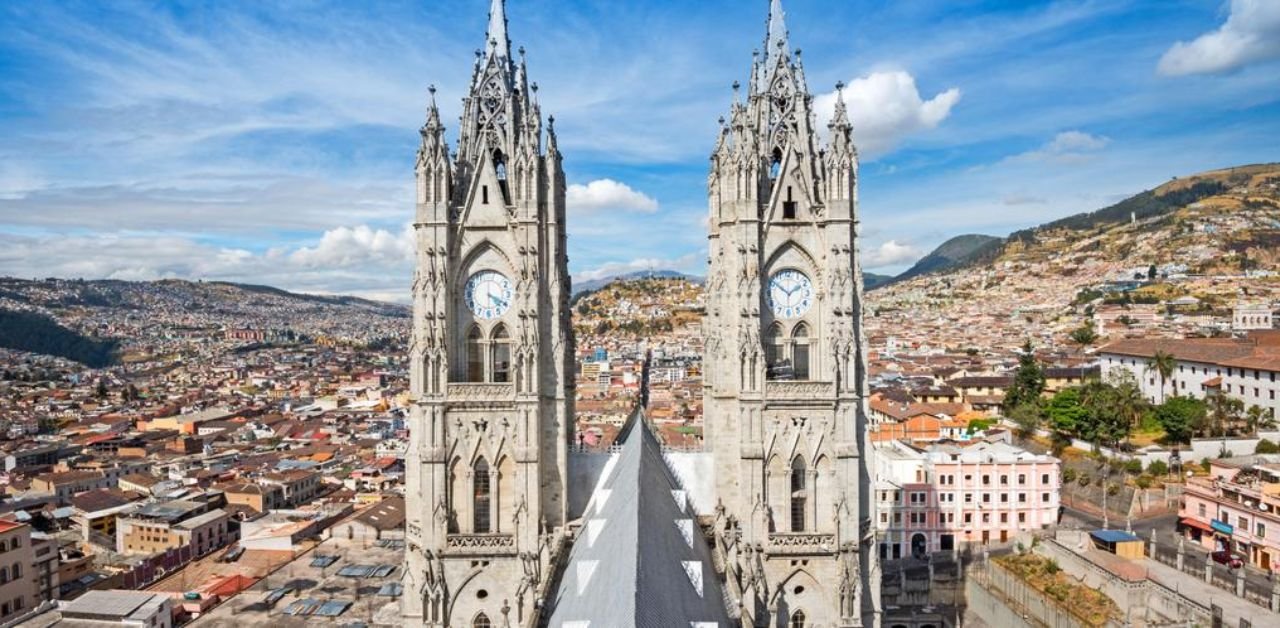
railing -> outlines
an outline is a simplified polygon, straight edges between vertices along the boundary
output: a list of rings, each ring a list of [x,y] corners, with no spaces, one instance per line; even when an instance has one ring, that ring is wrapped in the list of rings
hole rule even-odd
[[[767,553],[774,555],[822,555],[834,553],[837,549],[834,534],[816,533],[802,533],[774,533],[769,535]]]
[[[515,398],[515,385],[511,383],[448,383],[448,394],[451,399],[462,401],[487,401],[496,399]]]
[[[516,554],[515,539],[513,535],[507,534],[451,534],[446,537],[446,553],[458,555],[481,556],[504,556]]]
[[[831,398],[834,385],[830,382],[796,381],[781,381],[776,380],[766,382],[766,397],[772,400],[800,400],[805,401]]]

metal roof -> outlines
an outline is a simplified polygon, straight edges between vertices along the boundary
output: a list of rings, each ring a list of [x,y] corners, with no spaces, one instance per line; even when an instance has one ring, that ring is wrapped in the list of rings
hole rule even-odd
[[[1107,543],[1134,542],[1141,542],[1141,539],[1135,535],[1127,532],[1116,530],[1099,530],[1091,532],[1091,536],[1100,541]]]
[[[627,626],[663,628],[690,625],[731,627],[725,596],[711,560],[711,554],[687,496],[664,460],[659,443],[638,412],[625,430],[625,443],[594,493],[557,592],[548,600],[550,628],[563,628],[576,625]]]

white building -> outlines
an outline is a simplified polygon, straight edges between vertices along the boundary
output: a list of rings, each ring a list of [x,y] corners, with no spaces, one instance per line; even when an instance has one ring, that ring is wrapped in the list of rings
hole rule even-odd
[[[1203,399],[1208,394],[1222,393],[1241,400],[1246,407],[1257,406],[1271,410],[1273,416],[1279,416],[1280,376],[1280,332],[1254,331],[1244,338],[1180,339],[1128,339],[1106,345],[1099,352],[1103,380],[1108,380],[1120,371],[1127,371],[1136,379],[1148,400],[1158,404],[1170,396],[1179,395]],[[1158,351],[1172,355],[1177,360],[1173,373],[1163,382],[1151,362]]]
[[[1257,303],[1251,304],[1241,303],[1234,306],[1233,313],[1232,330],[1237,331],[1266,330],[1273,329],[1274,323],[1273,311],[1270,305],[1265,303]]]
[[[60,611],[64,623],[89,626],[100,625],[137,626],[144,628],[171,628],[173,611],[171,598],[166,594],[126,590],[105,590],[101,591],[90,591],[70,602],[63,602]]]

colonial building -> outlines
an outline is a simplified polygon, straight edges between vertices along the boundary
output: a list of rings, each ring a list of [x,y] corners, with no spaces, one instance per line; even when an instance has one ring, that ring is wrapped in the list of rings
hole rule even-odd
[[[567,454],[573,428],[573,340],[570,323],[565,224],[565,181],[551,117],[544,128],[535,84],[529,81],[523,48],[514,55],[508,38],[504,1],[493,0],[485,40],[477,55],[463,109],[456,151],[451,152],[433,90],[416,163],[416,270],[413,287],[414,312],[411,345],[411,438],[406,454],[406,571],[403,616],[405,625],[454,626],[527,625],[551,576],[551,558],[566,521]]]
[[[867,462],[866,360],[862,321],[862,281],[857,243],[857,154],[843,96],[837,100],[827,143],[819,142],[813,105],[799,51],[792,51],[780,0],[772,0],[763,50],[757,50],[746,86],[737,84],[729,115],[722,123],[709,175],[710,226],[706,321],[705,431],[715,455],[716,492],[727,515],[717,533],[727,553],[729,596],[740,601],[743,621],[759,625],[871,626],[879,624],[879,585]]]

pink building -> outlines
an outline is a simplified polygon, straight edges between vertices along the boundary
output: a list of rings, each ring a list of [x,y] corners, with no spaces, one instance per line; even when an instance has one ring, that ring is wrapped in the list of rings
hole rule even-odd
[[[1190,478],[1185,487],[1180,509],[1179,530],[1188,538],[1211,550],[1230,550],[1256,566],[1268,570],[1280,570],[1280,455],[1257,455],[1233,458],[1212,460],[1209,478]]]
[[[1006,443],[977,442],[972,444],[940,443],[921,450],[897,440],[876,444],[877,528],[879,532],[881,558],[891,559],[952,550],[958,544],[982,544],[1006,542],[1019,532],[1046,528],[1057,523],[1059,505],[1060,462],[1051,456],[1034,454]]]

